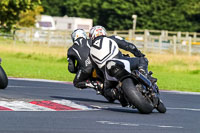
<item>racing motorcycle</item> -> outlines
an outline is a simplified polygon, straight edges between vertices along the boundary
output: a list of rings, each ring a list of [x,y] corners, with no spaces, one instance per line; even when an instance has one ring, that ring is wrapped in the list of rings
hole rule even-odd
[[[4,70],[1,65],[1,61],[2,61],[0,57],[0,89],[5,89],[7,87],[8,83],[8,79],[6,74]]]
[[[135,70],[133,71],[123,79],[118,88],[122,94],[123,94],[129,105],[130,106],[134,108],[136,108],[142,113],[147,114],[152,112],[154,110],[152,109],[157,109],[160,113],[164,113],[166,112],[166,108],[161,99],[160,98],[159,89],[156,83],[150,80],[151,76],[153,73],[150,71],[147,76],[145,76],[137,70]]]
[[[120,94],[121,97],[123,97],[123,102],[125,102],[125,105],[133,108],[137,108],[138,109],[140,113],[147,114],[151,113],[154,109],[157,109],[160,113],[164,113],[166,112],[166,108],[161,99],[160,98],[159,88],[158,87],[155,81],[151,81],[153,72],[150,71],[147,76],[146,76],[137,70],[133,70],[131,73],[127,73],[125,77],[123,77],[123,80],[119,81],[115,81],[117,82],[115,86],[112,87],[115,88],[116,88]],[[106,97],[101,93],[102,85],[98,85],[98,82],[92,82],[91,88],[96,88],[97,93],[101,94],[110,102],[114,102],[115,99],[114,99],[110,97]],[[94,77],[93,75],[93,80],[96,78],[101,79],[98,74]],[[122,106],[124,105],[121,102]],[[102,81],[103,80],[99,81],[102,82]]]

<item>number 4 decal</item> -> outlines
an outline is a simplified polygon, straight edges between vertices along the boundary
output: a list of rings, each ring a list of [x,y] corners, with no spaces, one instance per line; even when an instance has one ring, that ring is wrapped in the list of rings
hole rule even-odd
[[[100,39],[96,41],[95,41],[93,45],[98,46],[96,47],[100,47]]]

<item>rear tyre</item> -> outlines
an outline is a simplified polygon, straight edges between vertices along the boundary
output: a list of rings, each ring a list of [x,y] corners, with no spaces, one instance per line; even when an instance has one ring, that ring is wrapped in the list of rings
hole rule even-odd
[[[122,81],[122,88],[126,97],[127,97],[128,101],[138,109],[140,113],[147,114],[151,113],[154,108],[152,103],[142,95],[140,91],[138,90],[134,84],[132,79],[131,78],[127,78]]]
[[[0,89],[5,89],[6,88],[8,84],[8,80],[7,76],[5,72],[1,66],[0,64]]]
[[[160,100],[156,109],[161,113],[165,113],[167,109],[166,108],[162,101]]]

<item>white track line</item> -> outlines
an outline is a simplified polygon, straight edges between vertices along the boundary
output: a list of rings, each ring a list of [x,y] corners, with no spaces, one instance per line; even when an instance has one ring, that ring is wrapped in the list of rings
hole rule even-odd
[[[95,121],[98,123],[109,125],[124,126],[128,126],[141,127],[145,127],[143,126],[150,127],[165,128],[174,128],[179,129],[184,128],[182,126],[178,126],[164,125],[145,124],[141,123],[142,124],[134,123],[120,122],[106,121]]]
[[[196,95],[200,95],[200,92],[190,92],[180,91],[176,91],[172,90],[172,91],[165,90],[161,90],[161,92],[171,93],[176,94],[183,94]]]
[[[200,109],[190,108],[179,108],[167,107],[167,109],[176,110],[180,110],[193,111],[198,111],[199,113]]]
[[[72,84],[74,84],[72,82],[62,81],[53,80],[41,79],[37,79],[25,78],[21,78],[9,77],[9,79],[19,80],[32,81],[46,82],[59,83]]]

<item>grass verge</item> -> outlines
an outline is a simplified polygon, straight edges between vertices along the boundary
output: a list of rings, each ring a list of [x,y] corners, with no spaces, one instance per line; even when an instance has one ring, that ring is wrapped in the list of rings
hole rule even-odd
[[[23,44],[12,45],[6,44],[0,42],[0,56],[3,60],[2,65],[6,72],[8,76],[13,77],[35,78],[44,79],[58,80],[63,81],[72,81],[74,77],[74,74],[69,73],[67,69],[67,61],[66,56],[67,48],[61,48],[41,46],[30,46]],[[200,92],[200,56],[191,56],[179,55],[175,56],[166,54],[168,55],[147,54],[147,58],[149,59],[149,70],[151,70],[155,73],[152,75],[158,79],[158,85],[161,89],[168,90],[191,91],[196,92]]]

